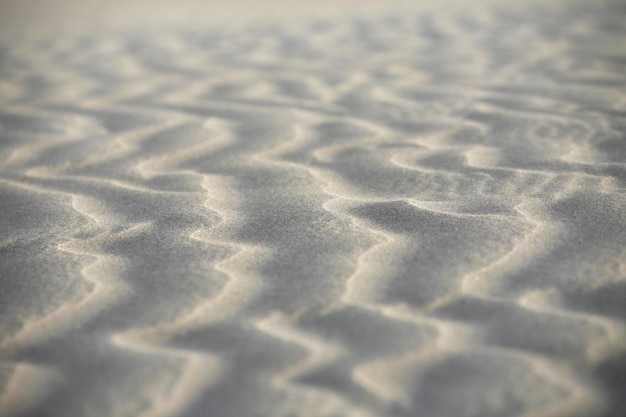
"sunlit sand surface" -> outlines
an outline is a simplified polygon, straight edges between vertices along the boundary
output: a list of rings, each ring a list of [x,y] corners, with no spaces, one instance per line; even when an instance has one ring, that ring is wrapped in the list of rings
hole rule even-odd
[[[510,417],[620,417],[626,413],[626,95],[626,9],[617,2],[416,4],[358,6],[357,2],[204,4],[191,1],[103,5],[59,0],[47,3],[5,1],[0,50],[0,417]]]

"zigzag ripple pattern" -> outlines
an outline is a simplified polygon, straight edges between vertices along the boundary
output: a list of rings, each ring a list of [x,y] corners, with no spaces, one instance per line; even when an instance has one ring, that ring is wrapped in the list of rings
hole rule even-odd
[[[544,11],[499,9],[441,14],[427,12],[228,29],[193,28],[158,31],[100,32],[0,45],[0,417],[59,417],[345,417],[619,417],[626,406],[626,252],[626,17],[625,10],[576,7]]]

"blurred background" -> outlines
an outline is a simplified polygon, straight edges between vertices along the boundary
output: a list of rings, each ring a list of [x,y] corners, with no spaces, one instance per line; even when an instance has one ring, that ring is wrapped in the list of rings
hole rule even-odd
[[[5,36],[26,34],[52,30],[79,30],[90,29],[94,26],[121,27],[154,24],[186,23],[190,25],[192,21],[239,22],[251,19],[258,20],[273,20],[288,17],[308,17],[312,15],[365,13],[406,8],[447,9],[481,7],[487,5],[501,4],[510,7],[512,3],[500,0],[477,0],[470,2],[455,0],[396,0],[392,1],[376,0],[235,0],[223,1],[181,0],[177,1],[159,0],[104,1],[90,0],[0,0],[0,34]],[[562,4],[564,0],[549,2],[542,2],[535,0],[526,0],[522,4],[536,3],[548,8],[553,4]]]

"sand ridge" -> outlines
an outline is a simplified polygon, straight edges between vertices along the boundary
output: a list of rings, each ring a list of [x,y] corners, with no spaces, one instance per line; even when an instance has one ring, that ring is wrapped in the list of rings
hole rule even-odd
[[[181,416],[240,417],[578,416],[617,417],[626,406],[622,397],[626,351],[626,118],[624,10],[610,4],[593,7],[566,2],[549,8],[491,5],[449,11],[392,7],[388,11],[242,25],[137,26],[131,30],[96,29],[39,40],[0,40],[0,416]]]

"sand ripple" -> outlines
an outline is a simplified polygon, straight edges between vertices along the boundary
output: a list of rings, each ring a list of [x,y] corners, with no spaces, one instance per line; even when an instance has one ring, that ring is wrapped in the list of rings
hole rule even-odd
[[[449,13],[412,12],[222,29],[198,28],[113,32],[102,30],[38,41],[1,43],[0,56],[0,416],[184,416],[239,417],[580,416],[617,417],[626,407],[626,161],[625,19],[621,8],[571,6],[554,9],[484,9]]]

